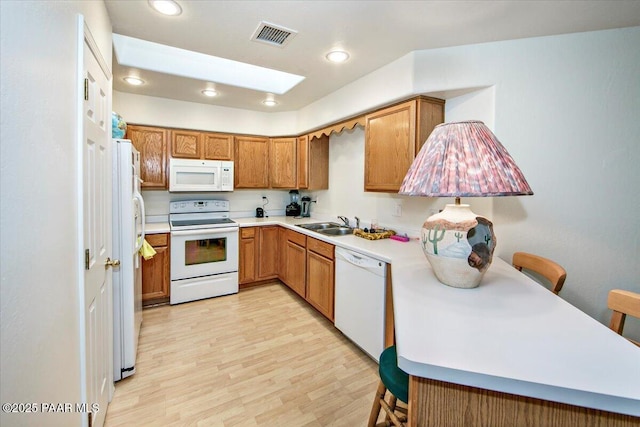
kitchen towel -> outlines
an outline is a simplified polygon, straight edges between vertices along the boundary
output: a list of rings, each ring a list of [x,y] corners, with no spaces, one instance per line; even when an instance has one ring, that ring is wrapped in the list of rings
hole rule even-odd
[[[148,260],[152,258],[156,253],[155,249],[144,239],[143,243],[139,251],[140,255],[142,255],[145,260]]]

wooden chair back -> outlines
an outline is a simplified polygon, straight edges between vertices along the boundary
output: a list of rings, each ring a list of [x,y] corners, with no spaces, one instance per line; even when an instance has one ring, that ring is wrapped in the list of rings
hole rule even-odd
[[[564,268],[555,262],[549,259],[533,254],[522,252],[517,252],[513,254],[512,263],[514,267],[520,271],[524,269],[538,273],[547,279],[551,284],[551,291],[557,295],[561,290],[564,284],[566,277],[566,272]]]
[[[608,308],[613,311],[609,327],[618,334],[622,335],[626,314],[640,319],[640,294],[629,291],[614,289],[609,292],[608,297]],[[640,342],[629,339],[631,342],[640,347]]]

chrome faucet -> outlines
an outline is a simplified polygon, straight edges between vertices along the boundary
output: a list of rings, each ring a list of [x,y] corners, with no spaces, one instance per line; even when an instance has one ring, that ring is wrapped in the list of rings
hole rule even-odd
[[[356,216],[354,217],[356,221],[356,228],[359,229],[360,229],[360,219]]]
[[[341,220],[344,224],[346,227],[350,227],[349,219],[343,216],[337,216],[337,218]]]

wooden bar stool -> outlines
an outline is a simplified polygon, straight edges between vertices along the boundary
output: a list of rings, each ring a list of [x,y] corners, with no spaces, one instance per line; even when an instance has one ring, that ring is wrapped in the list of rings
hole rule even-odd
[[[640,318],[640,294],[629,291],[614,289],[609,292],[608,297],[608,308],[613,311],[609,327],[618,334],[622,335],[626,315],[630,315],[637,318]],[[640,347],[640,343],[631,339],[627,339],[631,342]]]
[[[382,352],[379,362],[379,368],[380,382],[378,386],[369,419],[368,427],[373,427],[392,426],[402,427],[406,425],[407,417],[407,409],[397,405],[397,399],[406,404],[408,401],[408,390],[409,376],[397,366],[397,354],[395,345],[387,348]],[[381,409],[385,410],[386,416],[383,422],[376,424]],[[388,402],[385,398],[388,390],[390,396]]]
[[[551,282],[551,291],[557,295],[563,287],[566,277],[566,272],[564,268],[552,260],[533,254],[522,252],[514,252],[512,260],[512,265],[521,272],[524,269],[532,271],[541,275]]]

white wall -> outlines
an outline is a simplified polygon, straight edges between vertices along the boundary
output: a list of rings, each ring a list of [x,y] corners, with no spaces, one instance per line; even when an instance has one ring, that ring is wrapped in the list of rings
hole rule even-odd
[[[76,75],[77,18],[79,13],[83,14],[104,57],[111,65],[111,26],[103,2],[1,1],[0,5],[1,99],[2,120],[1,124],[0,185],[1,261],[0,265],[1,367],[0,401],[6,402],[78,403],[81,395],[79,327],[79,256],[76,208],[79,202],[76,161],[79,146],[76,137],[76,101],[80,84]],[[0,424],[10,426],[80,426],[82,414],[9,414],[1,412]]]
[[[122,92],[113,91],[113,109],[117,112],[128,122],[138,124],[153,125],[210,131],[253,134],[274,136],[279,135],[283,136],[294,133],[296,122],[296,112],[272,113],[266,113],[175,100],[131,94]]]
[[[640,222],[636,214],[640,205],[632,190],[640,185],[640,79],[640,28],[634,28],[486,44],[418,52],[416,58],[416,86],[425,91],[490,84],[495,86],[495,132],[519,164],[536,195],[530,197],[494,199],[494,219],[498,241],[497,254],[507,261],[515,250],[531,251],[556,260],[566,268],[569,274],[561,297],[606,324],[611,315],[606,306],[607,293],[612,287],[640,291]],[[640,336],[640,322],[628,319],[627,331],[636,337]]]
[[[298,111],[295,119],[290,116],[273,116],[267,120],[257,119],[251,131],[268,135],[300,133],[413,94],[428,94],[447,98],[446,120],[481,119],[491,127],[524,172],[535,193],[533,197],[482,199],[468,200],[476,212],[487,215],[494,221],[498,238],[497,255],[508,261],[515,250],[531,251],[555,259],[567,269],[569,275],[561,296],[604,324],[608,322],[610,314],[606,307],[606,292],[615,287],[640,291],[640,223],[636,217],[639,200],[628,190],[640,185],[640,144],[640,86],[637,79],[640,74],[640,27],[528,39],[413,52],[357,81]],[[363,193],[363,130],[355,129],[330,137],[330,190],[314,192],[319,202],[311,207],[314,214],[359,216],[364,223],[376,218],[381,224],[411,232],[417,230],[425,217],[448,201],[383,194]],[[629,319],[627,329],[631,336],[640,337],[640,323]],[[223,129],[230,132],[246,132],[238,121]],[[402,207],[402,218],[390,214],[398,202]],[[134,116],[126,119],[135,122],[139,117]]]
[[[298,122],[296,130],[300,133],[326,125],[370,110],[393,101],[409,97],[413,94],[413,70],[414,62],[412,54],[408,54],[391,63],[386,65],[354,82],[301,109],[298,113]]]

